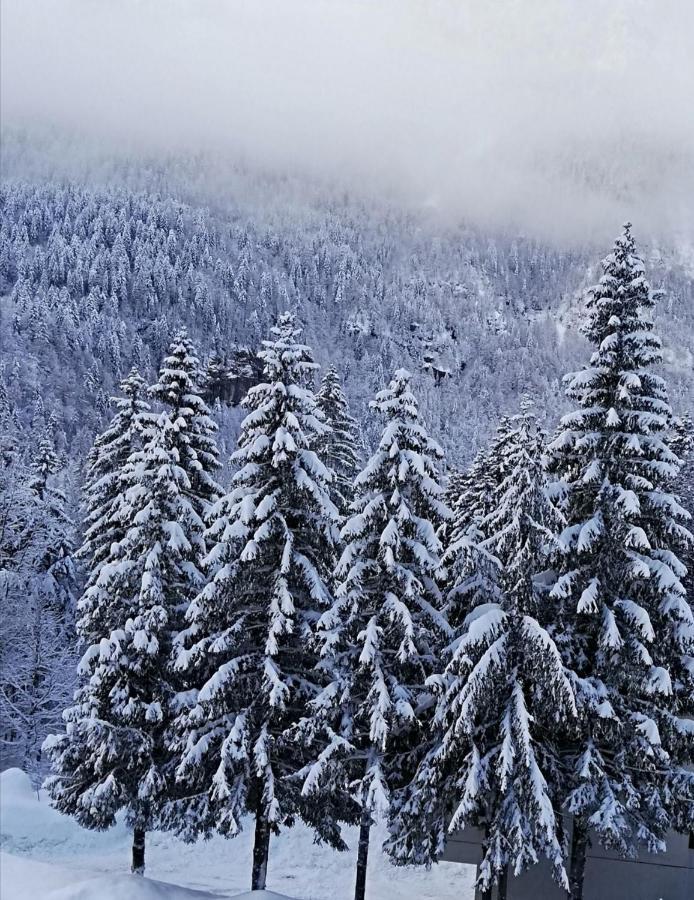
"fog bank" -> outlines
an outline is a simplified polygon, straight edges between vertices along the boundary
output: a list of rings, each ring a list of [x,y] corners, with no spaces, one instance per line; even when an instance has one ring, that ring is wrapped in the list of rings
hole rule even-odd
[[[50,122],[98,136],[112,147],[164,151],[212,149],[241,155],[276,169],[303,170],[348,182],[367,192],[382,188],[449,216],[580,235],[610,233],[626,215],[648,224],[648,229],[691,232],[694,197],[694,53],[694,5],[680,0],[386,0],[4,0],[2,7],[2,126]]]

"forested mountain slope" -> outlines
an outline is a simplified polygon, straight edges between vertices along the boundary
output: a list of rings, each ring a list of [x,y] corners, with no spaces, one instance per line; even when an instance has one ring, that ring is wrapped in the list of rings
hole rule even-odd
[[[174,333],[186,325],[209,377],[206,397],[220,426],[219,447],[227,464],[242,416],[237,402],[260,375],[255,353],[280,311],[296,311],[319,363],[336,365],[367,445],[374,446],[378,434],[367,404],[400,366],[409,369],[425,422],[444,448],[449,467],[465,466],[505,414],[515,412],[521,394],[532,394],[547,430],[553,430],[565,404],[560,378],[586,360],[586,347],[579,331],[582,289],[595,281],[597,262],[607,248],[587,240],[582,246],[561,246],[527,236],[452,224],[433,210],[408,210],[385,200],[371,200],[298,177],[282,177],[199,158],[153,163],[120,159],[82,163],[73,147],[48,154],[15,136],[3,145],[3,181],[0,187],[0,593],[5,623],[0,651],[3,759],[31,771],[44,765],[36,756],[42,735],[54,727],[74,683],[73,607],[83,578],[74,554],[81,540],[83,463],[95,436],[112,416],[109,399],[134,365],[151,385]],[[671,402],[677,416],[694,410],[694,249],[689,241],[649,241],[647,223],[633,225],[645,258],[650,281],[665,293],[654,315],[662,337]],[[229,468],[219,478],[228,485]]]
[[[453,461],[468,461],[501,414],[513,409],[519,393],[533,393],[552,421],[560,406],[559,377],[577,363],[583,345],[576,316],[579,290],[594,279],[594,265],[602,249],[591,246],[559,248],[525,237],[441,224],[431,212],[412,213],[307,184],[234,170],[227,186],[204,180],[200,161],[157,168],[115,165],[84,183],[63,174],[34,173],[15,149],[4,168],[9,174],[0,191],[0,401],[9,408],[25,440],[50,419],[58,450],[74,461],[83,457],[107,412],[108,397],[133,364],[151,378],[176,327],[186,324],[204,360],[217,353],[234,369],[236,347],[256,348],[279,310],[296,310],[320,361],[338,365],[357,414],[364,417],[367,401],[398,365],[413,369],[426,417]],[[666,292],[656,316],[664,341],[671,396],[678,413],[693,403],[694,251],[690,246],[648,248],[647,228],[635,222],[652,283]]]

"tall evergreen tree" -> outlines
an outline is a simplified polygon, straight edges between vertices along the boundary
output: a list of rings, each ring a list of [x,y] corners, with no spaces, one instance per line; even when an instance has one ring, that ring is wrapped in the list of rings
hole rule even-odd
[[[32,549],[30,568],[35,589],[41,594],[44,603],[53,608],[66,623],[74,621],[75,604],[78,587],[78,576],[75,566],[75,524],[68,509],[68,501],[59,476],[62,469],[51,438],[47,431],[40,441],[31,462],[28,486],[30,493],[30,533]]]
[[[31,468],[34,476],[31,485],[38,497],[43,500],[50,476],[59,471],[60,467],[60,462],[55,450],[54,441],[46,428],[42,437],[39,441],[31,462]]]
[[[189,628],[178,658],[178,668],[200,687],[194,705],[185,709],[176,725],[182,757],[177,773],[184,797],[172,804],[170,820],[186,838],[215,830],[230,837],[240,832],[245,813],[255,815],[252,889],[265,888],[270,835],[299,815],[311,816],[301,805],[300,788],[291,778],[303,765],[302,749],[287,734],[306,713],[322,684],[310,642],[316,622],[331,602],[330,582],[336,554],[338,513],[329,496],[332,475],[315,452],[316,440],[326,434],[312,391],[306,386],[316,368],[310,349],[299,342],[300,331],[292,314],[283,314],[261,353],[266,381],[250,390],[243,404],[248,408],[233,461],[239,466],[230,493],[214,504],[208,536],[211,548],[207,561],[213,577],[188,609]],[[320,837],[340,845],[339,832],[322,818],[314,824]]]
[[[555,515],[545,493],[545,478],[541,463],[544,438],[527,403],[520,414],[506,421],[503,445],[496,445],[501,458],[491,459],[495,470],[507,472],[492,497],[488,516],[449,547],[445,559],[452,578],[446,610],[456,636],[443,655],[447,665],[437,683],[438,697],[434,725],[436,737],[402,799],[398,814],[393,820],[389,851],[401,862],[430,862],[442,853],[446,832],[474,825],[484,830],[483,856],[478,871],[478,888],[489,897],[493,883],[498,881],[498,897],[505,897],[508,870],[517,875],[546,856],[559,883],[568,885],[563,863],[560,820],[557,814],[559,776],[557,738],[576,714],[572,685],[548,628],[553,620],[540,574],[547,565]]]
[[[424,679],[433,671],[437,643],[445,625],[439,612],[440,596],[437,580],[441,573],[441,546],[436,532],[447,515],[440,483],[441,448],[428,436],[410,387],[410,374],[401,369],[371,405],[385,420],[384,432],[377,450],[355,481],[354,513],[341,532],[346,545],[336,572],[340,582],[332,608],[321,616],[318,626],[323,664],[332,674],[331,681],[313,703],[314,716],[308,727],[314,746],[321,748],[315,763],[307,768],[303,792],[320,800],[325,787],[343,780],[359,798],[361,809],[355,900],[364,899],[370,830],[373,814],[386,811],[391,788],[402,781],[399,753],[419,740],[420,711],[425,699]]]
[[[494,437],[490,445],[480,450],[467,471],[455,474],[451,479],[447,491],[447,501],[452,513],[448,526],[448,544],[454,543],[464,536],[473,523],[479,523],[491,512],[498,489],[507,474],[504,468],[507,460],[505,446],[510,437],[511,429],[509,417],[504,415],[497,426]]]
[[[353,493],[353,483],[359,469],[360,449],[362,445],[358,424],[349,412],[349,405],[341,384],[339,376],[334,366],[330,366],[323,377],[316,397],[317,405],[330,429],[321,440],[319,450],[322,458],[335,475],[331,491],[334,502],[343,518],[347,516]]]
[[[175,434],[180,465],[190,481],[190,487],[186,492],[193,507],[203,522],[210,507],[223,493],[213,474],[220,468],[219,456],[215,438],[217,427],[203,398],[205,391],[205,377],[198,360],[193,342],[188,338],[186,330],[182,329],[175,336],[160,369],[158,380],[150,389],[150,396],[164,405],[176,425]],[[204,556],[204,546],[200,551]]]
[[[130,524],[118,518],[117,511],[123,488],[123,479],[129,457],[136,450],[141,448],[143,431],[151,420],[150,407],[143,398],[146,394],[145,382],[134,368],[120,385],[122,396],[111,400],[117,412],[104,432],[97,436],[88,456],[86,478],[84,491],[86,512],[84,540],[79,552],[82,558],[89,561],[88,586],[92,585],[97,577],[102,563],[107,559],[113,544],[122,540]],[[86,614],[82,608],[82,618]]]
[[[188,497],[192,486],[179,461],[179,421],[164,413],[148,426],[143,449],[132,452],[125,466],[113,515],[125,533],[122,540],[113,544],[106,559],[98,563],[79,606],[78,633],[87,647],[79,667],[81,681],[73,706],[65,711],[66,732],[49,738],[44,745],[53,762],[54,774],[46,783],[55,806],[87,827],[102,829],[112,826],[120,809],[133,829],[133,872],[144,872],[145,833],[157,824],[171,774],[171,756],[167,742],[167,730],[177,696],[171,664],[174,640],[180,629],[182,614],[203,579],[197,568],[197,548],[200,538],[200,519]]]
[[[651,851],[663,851],[666,830],[694,819],[694,776],[685,769],[693,761],[694,741],[691,725],[694,700],[694,621],[681,581],[685,569],[675,553],[691,539],[684,525],[686,514],[670,491],[678,460],[665,443],[671,417],[664,381],[651,370],[661,359],[660,341],[654,333],[651,315],[654,299],[628,225],[603,263],[603,276],[588,296],[587,336],[595,348],[588,366],[567,377],[567,395],[578,407],[566,416],[548,454],[550,470],[558,476],[566,524],[560,536],[559,574],[551,594],[560,607],[567,642],[563,651],[581,686],[577,694],[580,718],[580,738],[566,748],[567,809],[573,814],[573,840],[570,879],[572,898],[581,898],[588,831],[592,829],[601,843],[629,856],[641,844]]]

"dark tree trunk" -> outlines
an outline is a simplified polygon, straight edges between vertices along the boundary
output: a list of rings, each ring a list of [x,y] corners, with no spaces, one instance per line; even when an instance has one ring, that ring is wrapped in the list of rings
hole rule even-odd
[[[506,900],[507,896],[508,878],[508,866],[506,866],[501,873],[499,878],[497,892],[497,900]]]
[[[491,882],[487,888],[476,887],[475,900],[492,900],[493,882]],[[482,844],[482,859],[486,854],[488,848],[489,824],[487,821],[484,828],[484,836]]]
[[[265,890],[266,884],[270,834],[270,828],[266,810],[259,805],[256,815],[253,855],[252,883],[251,890]]]
[[[567,895],[568,900],[582,900],[587,848],[588,844],[588,831],[584,824],[578,818],[574,818],[571,851],[569,879],[569,891]]]
[[[364,900],[366,883],[371,821],[370,812],[366,806],[362,806],[360,825],[355,890],[354,900]]]
[[[133,874],[143,875],[145,870],[145,838],[146,834],[145,829],[135,828],[133,832],[132,855],[132,861],[131,870]]]

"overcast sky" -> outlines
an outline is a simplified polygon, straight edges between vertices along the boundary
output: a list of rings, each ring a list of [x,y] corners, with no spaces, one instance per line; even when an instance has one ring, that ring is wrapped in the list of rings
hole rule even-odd
[[[304,168],[356,183],[367,192],[382,186],[451,215],[491,219],[546,230],[572,228],[578,235],[614,226],[625,214],[648,221],[648,228],[690,228],[694,193],[694,2],[676,0],[2,0],[2,124],[53,121],[101,136],[115,147],[145,144],[148,149],[230,149],[278,168]]]

